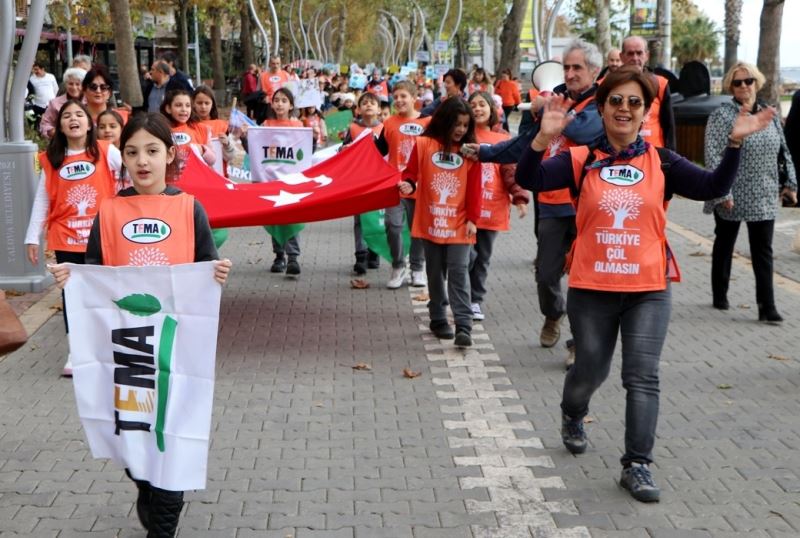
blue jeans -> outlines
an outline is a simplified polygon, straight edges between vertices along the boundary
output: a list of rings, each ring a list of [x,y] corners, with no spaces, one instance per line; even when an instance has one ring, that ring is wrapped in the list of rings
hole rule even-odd
[[[598,291],[570,288],[568,292],[567,310],[575,343],[576,360],[565,379],[561,406],[563,413],[575,420],[583,419],[588,413],[591,396],[608,376],[617,339],[620,333],[622,342],[622,383],[626,391],[625,452],[621,459],[623,466],[632,462],[651,463],[659,408],[659,362],[668,327],[671,310],[671,291],[669,285],[663,291],[626,293]]]

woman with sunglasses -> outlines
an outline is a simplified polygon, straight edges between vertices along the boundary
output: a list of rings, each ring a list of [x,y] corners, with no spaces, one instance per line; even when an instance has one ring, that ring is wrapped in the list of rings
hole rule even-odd
[[[776,111],[766,108],[753,115],[738,115],[726,134],[727,146],[716,169],[710,173],[669,150],[652,146],[641,138],[640,129],[656,92],[648,76],[629,66],[608,75],[597,90],[596,100],[605,130],[596,147],[579,146],[543,161],[544,151],[571,120],[569,100],[557,95],[547,99],[538,133],[521,158],[516,173],[516,183],[535,192],[571,188],[576,209],[577,236],[570,254],[567,310],[575,342],[575,363],[565,378],[562,402],[562,441],[571,454],[584,453],[588,444],[582,423],[589,410],[590,399],[608,375],[618,334],[622,341],[622,383],[626,391],[625,442],[620,483],[636,499],[643,502],[659,501],[660,492],[650,472],[659,404],[659,360],[668,325],[671,308],[670,280],[678,280],[677,266],[666,241],[666,206],[673,193],[702,201],[724,195],[729,190],[738,169],[742,142],[747,136],[768,126]]]
[[[101,65],[94,65],[84,78],[82,83],[84,99],[94,125],[97,125],[97,120],[100,113],[111,107],[109,105],[113,89],[113,82],[107,68]],[[123,122],[127,122],[128,116],[128,111],[120,108],[113,108],[122,118]]]
[[[712,254],[711,282],[714,309],[729,310],[728,292],[733,252],[741,222],[746,222],[749,238],[752,267],[755,278],[759,321],[777,325],[784,320],[776,308],[773,287],[773,257],[772,244],[775,220],[781,195],[796,203],[797,183],[791,157],[778,117],[767,128],[746,140],[742,147],[741,165],[730,192],[723,197],[706,202],[703,212],[715,214],[715,237]],[[723,104],[710,115],[705,132],[705,161],[708,166],[716,166],[720,161],[727,142],[727,133],[740,114],[754,114],[768,106],[755,97],[766,79],[755,65],[739,62],[730,69],[723,79],[723,85],[733,96],[732,100]],[[787,160],[788,180],[782,188],[779,183],[777,162],[781,150]]]

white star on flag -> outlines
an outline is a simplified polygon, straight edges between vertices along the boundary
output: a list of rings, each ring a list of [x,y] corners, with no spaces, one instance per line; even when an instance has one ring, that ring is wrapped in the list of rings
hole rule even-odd
[[[274,207],[277,207],[294,204],[300,202],[304,198],[312,194],[313,193],[298,193],[296,194],[280,190],[278,195],[269,195],[261,196],[260,198],[274,202]]]

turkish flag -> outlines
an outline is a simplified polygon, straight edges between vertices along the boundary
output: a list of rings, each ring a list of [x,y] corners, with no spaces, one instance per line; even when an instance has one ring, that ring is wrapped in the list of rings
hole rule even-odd
[[[362,138],[331,158],[300,173],[290,174],[268,183],[234,183],[216,173],[193,153],[188,151],[181,176],[173,185],[197,198],[206,210],[213,228],[289,224],[328,220],[394,206],[399,203],[399,192],[397,187],[401,173],[382,158],[370,136]]]

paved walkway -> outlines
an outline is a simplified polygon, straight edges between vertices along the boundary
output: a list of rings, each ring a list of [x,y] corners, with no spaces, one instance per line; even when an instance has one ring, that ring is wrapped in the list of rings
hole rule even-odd
[[[662,400],[654,474],[663,491],[659,505],[638,504],[616,485],[622,444],[624,398],[617,365],[591,404],[588,453],[575,458],[562,448],[558,431],[564,348],[544,350],[537,345],[540,322],[533,280],[532,220],[514,221],[514,231],[499,238],[491,272],[485,322],[475,328],[476,347],[463,353],[432,338],[425,329],[428,314],[415,289],[385,290],[389,264],[370,273],[371,289],[351,290],[352,236],[350,219],[311,225],[303,233],[302,276],[294,281],[267,272],[271,256],[261,229],[234,229],[222,252],[236,262],[223,298],[208,489],[188,494],[179,536],[308,538],[445,537],[787,537],[800,535],[800,419],[799,284],[783,279],[776,295],[787,322],[780,328],[756,323],[753,276],[745,260],[735,264],[729,313],[710,308],[708,234],[713,226],[692,201],[673,202],[671,240],[683,269],[684,283],[674,286],[674,314],[662,360]],[[71,382],[57,377],[68,349],[60,316],[52,316],[21,350],[0,361],[0,536],[144,536],[133,511],[135,489],[116,465],[91,459],[76,413]],[[797,281],[800,256],[788,251],[789,237],[777,233],[778,270]],[[412,380],[403,376],[405,368],[422,374]],[[36,316],[53,304],[48,295]],[[353,370],[352,365],[364,362],[370,370]],[[786,211],[781,222],[800,218]],[[795,224],[781,224],[789,233]]]

